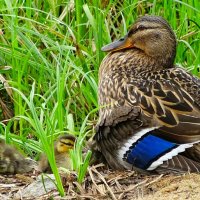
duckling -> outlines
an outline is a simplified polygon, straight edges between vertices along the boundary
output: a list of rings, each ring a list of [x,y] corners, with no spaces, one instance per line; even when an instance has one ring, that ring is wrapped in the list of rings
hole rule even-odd
[[[58,168],[61,167],[69,169],[71,169],[71,161],[69,153],[69,150],[74,148],[75,143],[76,139],[76,137],[72,135],[68,134],[62,136],[60,136],[56,142],[55,140],[54,146],[54,150],[56,162]],[[49,163],[47,158],[45,154],[42,154],[39,163],[39,171],[48,173],[52,173],[52,171]]]
[[[194,76],[182,68],[175,66],[174,62],[176,54],[176,38],[174,33],[167,21],[161,17],[155,16],[143,16],[136,21],[131,27],[126,36],[114,42],[103,47],[102,50],[108,53],[101,63],[99,71],[99,82],[98,97],[100,110],[99,113],[99,121],[96,127],[95,141],[99,150],[103,155],[111,168],[122,170],[126,169],[154,173],[169,173],[200,172],[200,79]]]
[[[36,165],[34,161],[30,159],[25,158],[16,148],[10,145],[6,144],[5,144],[4,140],[0,139],[0,174],[21,174],[30,172],[34,170]]]

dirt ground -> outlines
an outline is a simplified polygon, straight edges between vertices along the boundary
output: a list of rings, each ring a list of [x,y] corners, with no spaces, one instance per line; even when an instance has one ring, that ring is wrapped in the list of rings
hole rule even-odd
[[[2,200],[19,199],[36,199],[40,200],[55,199],[63,199],[61,200],[70,199],[112,199],[117,200],[121,199],[142,200],[196,200],[200,199],[200,174],[171,175],[145,175],[139,174],[133,171],[126,171],[122,172],[116,171],[111,171],[101,165],[97,165],[89,168],[87,177],[85,179],[84,183],[80,184],[76,182],[76,175],[72,173],[70,176],[62,175],[62,180],[66,193],[66,197],[60,197],[57,191],[53,189],[42,195],[38,196],[37,192],[28,197],[23,196],[23,190],[37,179],[37,175],[32,174],[22,175],[0,175],[0,197]],[[18,197],[15,196],[19,193]]]

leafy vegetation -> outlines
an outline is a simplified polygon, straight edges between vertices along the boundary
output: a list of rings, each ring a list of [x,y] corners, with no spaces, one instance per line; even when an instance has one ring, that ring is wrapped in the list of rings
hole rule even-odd
[[[0,80],[4,83],[9,84],[13,91],[12,96],[14,115],[12,119],[1,122],[1,138],[5,138],[8,143],[14,143],[24,149],[27,154],[33,158],[38,159],[39,153],[44,151],[47,155],[56,178],[57,187],[61,195],[64,195],[64,190],[55,164],[53,150],[53,141],[59,134],[68,133],[74,134],[78,136],[80,142],[71,154],[73,159],[77,161],[74,165],[79,174],[79,181],[83,180],[87,168],[90,152],[86,158],[85,163],[81,152],[84,141],[94,134],[94,129],[97,119],[98,108],[97,93],[98,71],[99,66],[105,54],[101,50],[102,46],[125,34],[132,22],[140,16],[146,14],[160,15],[167,19],[175,31],[178,39],[178,47],[176,61],[193,72],[195,75],[199,75],[200,51],[199,45],[200,43],[200,1],[196,0],[182,0],[162,1],[158,0],[142,1],[135,0],[115,1],[99,1],[95,0],[91,1],[77,0],[73,1],[53,0],[43,1],[1,0],[0,15],[0,28],[4,34],[0,36],[0,71],[4,81]],[[0,84],[1,94],[0,101],[6,102],[3,94],[7,95],[3,89],[3,84]]]

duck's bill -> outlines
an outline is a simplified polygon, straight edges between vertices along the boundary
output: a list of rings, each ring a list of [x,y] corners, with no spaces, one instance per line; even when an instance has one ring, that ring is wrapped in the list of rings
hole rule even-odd
[[[101,48],[101,50],[106,52],[113,51],[117,51],[122,49],[131,48],[134,46],[130,39],[129,39],[127,35],[125,37],[120,39],[105,46]]]

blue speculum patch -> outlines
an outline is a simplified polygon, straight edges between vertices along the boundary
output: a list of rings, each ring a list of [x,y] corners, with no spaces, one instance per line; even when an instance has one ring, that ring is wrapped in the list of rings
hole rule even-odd
[[[176,144],[160,138],[156,136],[149,134],[139,140],[131,147],[130,148],[129,152],[128,152],[126,161],[134,166],[138,168],[145,169],[147,169],[153,162],[157,160],[162,156],[169,152],[173,149],[177,147],[178,145]]]

